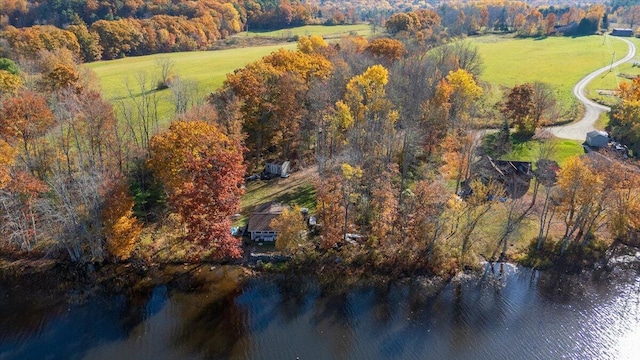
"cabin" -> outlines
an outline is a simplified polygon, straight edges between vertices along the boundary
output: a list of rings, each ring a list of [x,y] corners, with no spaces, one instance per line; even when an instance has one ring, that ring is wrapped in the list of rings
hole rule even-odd
[[[632,29],[628,28],[614,28],[611,33],[612,36],[629,37],[635,36],[634,35],[634,33]]]
[[[265,164],[265,173],[276,176],[285,177],[289,176],[290,168],[290,162],[283,160],[273,160],[275,161],[270,161]]]
[[[276,202],[270,202],[259,205],[251,215],[250,215],[247,227],[246,233],[248,233],[252,241],[269,242],[275,242],[277,234],[270,226],[271,221],[281,215],[285,207],[281,204]]]
[[[497,160],[489,159],[498,175],[498,180],[504,184],[507,195],[511,198],[519,198],[525,195],[529,189],[531,180],[533,177],[531,162],[507,160]]]
[[[520,198],[526,194],[530,186],[531,180],[533,178],[532,163],[530,162],[509,160],[500,160],[494,159],[488,156],[484,156],[476,165],[474,172],[479,179],[484,183],[492,181],[501,183],[504,187],[507,197],[514,199]],[[471,194],[468,180],[463,186],[463,194]]]
[[[595,130],[587,133],[585,142],[589,147],[596,148],[600,148],[607,147],[609,142],[609,137],[607,132]]]

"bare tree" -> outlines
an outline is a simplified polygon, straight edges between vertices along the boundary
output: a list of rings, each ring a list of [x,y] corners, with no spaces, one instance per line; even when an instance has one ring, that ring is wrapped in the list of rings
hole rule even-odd
[[[103,174],[88,171],[84,171],[71,178],[63,174],[57,173],[50,177],[49,184],[53,195],[45,202],[41,203],[41,211],[48,220],[50,226],[56,229],[56,237],[62,246],[66,250],[72,261],[101,261],[104,256],[101,232],[102,227],[100,213],[102,201],[100,194],[100,190],[103,179]]]
[[[160,99],[154,89],[152,89],[146,73],[142,72],[137,75],[135,88],[127,81],[125,84],[127,91],[127,95],[119,99],[117,104],[120,111],[120,115],[124,120],[126,127],[130,133],[129,135],[134,141],[137,147],[141,149],[148,149],[148,144],[151,137],[159,128],[159,123],[158,104]]]
[[[556,203],[552,196],[554,187],[556,183],[556,173],[559,168],[555,161],[550,160],[555,151],[554,143],[549,141],[539,143],[537,154],[535,177],[535,187],[538,188],[542,185],[544,192],[543,191],[542,207],[539,213],[539,229],[536,247],[537,251],[541,249],[548,236],[552,221],[556,212]]]
[[[430,59],[423,56],[414,56],[407,59],[396,62],[391,70],[389,89],[389,96],[399,112],[398,129],[402,138],[401,145],[401,185],[399,189],[399,207],[402,209],[407,181],[407,177],[417,158],[426,133],[433,130],[425,129],[423,121],[424,111],[419,111],[425,102],[434,95],[433,78],[429,76],[435,69],[435,64]]]
[[[2,242],[7,245],[11,245],[23,251],[30,252],[37,241],[39,231],[36,225],[35,216],[32,206],[26,206],[19,193],[6,191],[0,191],[0,201],[2,212],[0,218],[0,234],[2,234]]]
[[[191,80],[184,80],[179,77],[175,77],[169,86],[171,91],[176,115],[184,114],[189,108],[197,104],[198,88],[198,83]]]
[[[160,77],[157,83],[156,88],[158,90],[167,89],[171,84],[174,66],[175,66],[175,62],[171,59],[167,57],[163,57],[156,59],[155,64],[160,73]]]
[[[469,261],[468,255],[471,250],[473,245],[479,239],[475,236],[475,231],[480,223],[495,205],[496,201],[491,199],[502,197],[504,193],[501,185],[492,181],[485,185],[479,180],[474,180],[470,186],[472,190],[471,194],[466,200],[458,199],[459,203],[449,209],[445,215],[448,220],[448,231],[443,240],[450,241],[457,240],[453,242],[459,250],[462,262]]]
[[[563,112],[558,104],[555,90],[548,84],[537,81],[533,83],[532,105],[531,114],[535,124],[539,125],[541,120],[545,119],[552,123],[562,116]]]

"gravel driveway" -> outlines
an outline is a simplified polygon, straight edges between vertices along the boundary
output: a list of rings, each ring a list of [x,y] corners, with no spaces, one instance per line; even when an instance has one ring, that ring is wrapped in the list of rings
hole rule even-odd
[[[629,50],[626,56],[612,65],[608,65],[597,70],[591,73],[579,81],[574,87],[573,92],[577,99],[584,104],[585,110],[583,118],[576,122],[561,126],[555,126],[547,128],[553,135],[559,138],[579,140],[585,140],[586,134],[591,131],[596,130],[594,125],[602,112],[608,112],[612,110],[608,107],[597,103],[587,98],[584,94],[584,90],[588,83],[598,76],[608,71],[612,68],[620,65],[634,58],[636,54],[636,46],[630,41],[626,39],[618,38],[628,44]]]

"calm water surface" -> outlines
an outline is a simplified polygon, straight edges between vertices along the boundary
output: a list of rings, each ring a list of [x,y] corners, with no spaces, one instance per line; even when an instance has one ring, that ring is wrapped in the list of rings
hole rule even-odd
[[[640,271],[630,268],[585,275],[562,275],[506,266],[501,276],[496,265],[495,272],[488,271],[480,278],[461,278],[443,287],[432,286],[425,280],[387,286],[365,286],[342,289],[337,285],[326,288],[313,279],[256,278],[242,283],[235,282],[225,268],[215,270],[216,280],[211,284],[187,292],[170,285],[158,286],[149,291],[97,295],[78,300],[72,290],[65,299],[22,290],[18,287],[2,289],[0,304],[0,359],[297,359],[482,359],[640,359]],[[44,289],[55,284],[42,284]]]

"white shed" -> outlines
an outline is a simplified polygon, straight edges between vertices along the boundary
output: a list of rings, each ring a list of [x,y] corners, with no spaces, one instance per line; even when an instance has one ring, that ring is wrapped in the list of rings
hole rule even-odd
[[[266,163],[265,168],[265,172],[271,174],[277,175],[282,177],[286,177],[289,173],[290,169],[290,162],[282,160],[271,161]]]
[[[595,130],[595,131],[588,132],[586,138],[586,144],[591,147],[605,147],[607,146],[609,142],[609,138],[608,133],[607,133],[603,131],[599,131]]]

